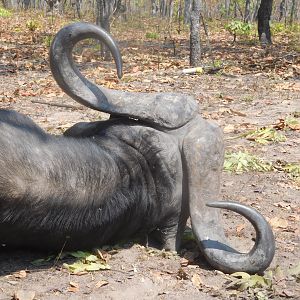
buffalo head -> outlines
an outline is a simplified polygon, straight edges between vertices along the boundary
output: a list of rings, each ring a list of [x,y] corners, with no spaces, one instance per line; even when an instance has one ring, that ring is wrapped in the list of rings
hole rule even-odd
[[[196,129],[200,125],[192,121],[197,119],[197,105],[193,98],[187,95],[174,93],[132,93],[113,90],[97,86],[84,78],[74,64],[72,57],[72,49],[78,41],[88,38],[94,38],[105,44],[110,49],[116,64],[118,78],[122,77],[122,64],[121,55],[116,43],[110,35],[102,29],[94,25],[86,23],[76,23],[67,26],[58,32],[51,46],[50,57],[51,69],[58,84],[67,94],[77,101],[89,107],[115,115],[128,117],[148,122],[153,126],[159,127],[164,132],[169,132],[183,140],[183,155],[187,157],[185,176],[188,176],[188,198],[193,231],[199,243],[200,248],[211,265],[226,272],[243,271],[253,273],[261,271],[267,268],[273,259],[275,249],[273,233],[267,221],[254,209],[235,202],[215,202],[218,190],[218,177],[212,170],[207,170],[207,174],[194,169],[198,167],[204,169],[202,155],[209,161],[210,155],[190,150],[196,147],[198,139],[203,134]],[[207,207],[228,209],[240,214],[249,220],[256,230],[256,241],[252,250],[248,253],[240,253],[227,245],[222,229],[218,230],[218,214]],[[219,160],[218,167],[223,160],[219,155],[222,149],[211,158]],[[211,173],[216,176],[205,179],[206,185],[203,189],[200,182]],[[200,197],[192,194],[203,190],[207,190]],[[209,166],[213,169],[213,165],[208,161]],[[207,128],[209,134],[214,134]],[[214,139],[208,136],[207,140]],[[220,140],[214,142],[221,144]],[[216,172],[221,172],[219,167]],[[212,184],[215,180],[217,184]],[[201,130],[205,129],[201,126]]]

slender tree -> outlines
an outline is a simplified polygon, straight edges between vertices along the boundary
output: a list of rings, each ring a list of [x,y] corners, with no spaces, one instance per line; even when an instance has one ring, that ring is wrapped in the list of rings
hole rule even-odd
[[[192,0],[184,0],[184,22],[185,24],[189,24],[190,23],[191,7]]]
[[[190,26],[190,65],[192,66],[198,66],[201,60],[201,51],[200,30],[200,20],[201,4],[201,0],[193,0],[192,3],[192,7],[190,19],[191,19]]]
[[[117,7],[119,1],[121,0],[96,0],[96,24],[103,28],[104,29],[108,32],[110,32],[110,19]],[[101,48],[102,56],[104,56],[105,60],[109,60],[110,58],[110,52],[103,44]]]
[[[292,0],[292,2],[290,14],[290,18],[289,22],[291,26],[292,25],[294,21],[296,13],[296,9],[297,5],[296,4],[296,0]]]
[[[250,6],[251,0],[246,0],[245,3],[245,9],[244,18],[244,22],[248,23],[250,20]]]
[[[284,16],[284,21],[286,21],[286,0],[281,0],[279,8],[280,13],[279,17],[279,21],[281,21]]]
[[[152,16],[156,16],[159,9],[158,6],[158,0],[151,0],[151,12]]]
[[[224,5],[225,13],[225,17],[228,18],[230,14],[230,6],[231,0],[225,0]]]
[[[252,22],[257,19],[258,12],[261,0],[256,0],[255,8],[254,9],[251,20]]]

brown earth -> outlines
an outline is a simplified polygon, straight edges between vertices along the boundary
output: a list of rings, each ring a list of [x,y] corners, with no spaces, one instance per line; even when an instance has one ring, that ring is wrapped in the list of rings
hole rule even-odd
[[[221,194],[221,198],[238,201],[256,208],[271,222],[276,238],[276,253],[270,269],[277,268],[272,287],[250,288],[242,292],[226,288],[229,281],[228,276],[209,267],[192,242],[187,242],[179,255],[147,248],[130,242],[103,251],[109,258],[111,269],[72,276],[62,265],[72,259],[51,260],[38,266],[31,264],[37,259],[49,257],[44,253],[30,253],[22,251],[0,253],[0,299],[19,299],[104,299],[224,299],[300,299],[299,279],[288,275],[288,269],[300,264],[300,193],[299,178],[292,177],[278,168],[268,172],[257,172],[251,171],[241,174],[224,173]],[[83,55],[77,56],[87,75],[100,84],[120,89],[147,91],[177,91],[194,95],[199,103],[199,113],[204,117],[216,122],[224,129],[226,150],[230,152],[247,151],[271,162],[300,163],[300,142],[299,129],[281,131],[286,137],[285,141],[263,145],[243,138],[242,134],[257,127],[270,126],[291,115],[299,121],[300,103],[299,53],[275,44],[268,49],[260,49],[258,45],[251,46],[243,44],[232,46],[222,41],[218,42],[219,36],[212,37],[212,54],[205,53],[206,62],[213,53],[227,63],[220,74],[181,75],[179,70],[187,66],[187,39],[180,39],[177,56],[172,57],[170,49],[163,48],[159,42],[132,40],[129,29],[127,35],[119,39],[124,58],[125,77],[121,82],[115,80],[112,63],[98,64]],[[96,120],[107,116],[81,106],[60,92],[52,79],[47,63],[46,48],[33,43],[21,44],[11,26],[0,18],[1,27],[6,29],[0,39],[0,82],[1,108],[14,109],[31,117],[42,127],[50,133],[59,134],[76,122]],[[224,227],[233,244],[243,251],[249,249],[254,237],[251,226],[235,214],[223,212]],[[288,54],[293,58],[282,64],[281,58]],[[259,67],[253,67],[253,53],[257,55],[256,63]],[[122,29],[115,29],[118,38]],[[158,59],[155,49],[162,54]],[[252,62],[243,64],[247,60]]]

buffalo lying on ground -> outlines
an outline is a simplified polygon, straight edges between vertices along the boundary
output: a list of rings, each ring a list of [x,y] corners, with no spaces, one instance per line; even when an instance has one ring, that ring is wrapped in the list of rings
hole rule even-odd
[[[220,129],[198,115],[196,102],[190,96],[173,93],[158,93],[150,94],[116,91],[97,86],[85,79],[73,63],[72,50],[77,41],[88,38],[96,38],[108,46],[115,60],[119,78],[122,74],[121,55],[115,42],[105,31],[91,24],[75,23],[60,30],[53,41],[50,52],[50,64],[54,77],[62,89],[75,100],[94,109],[110,113],[114,117],[109,120],[89,123],[79,123],[67,130],[64,136],[55,136],[47,134],[27,117],[14,111],[0,110],[0,242],[3,247],[55,250],[68,249],[86,249],[110,243],[139,234],[163,248],[173,250],[178,249],[187,219],[191,217],[193,231],[201,250],[211,265],[225,272],[242,271],[253,273],[262,271],[268,267],[274,255],[274,238],[270,227],[263,217],[254,209],[234,202],[215,202],[219,197],[220,176],[223,163],[223,141]],[[228,246],[219,219],[219,212],[216,208],[225,208],[241,214],[253,224],[257,235],[255,245],[249,253],[240,253]]]

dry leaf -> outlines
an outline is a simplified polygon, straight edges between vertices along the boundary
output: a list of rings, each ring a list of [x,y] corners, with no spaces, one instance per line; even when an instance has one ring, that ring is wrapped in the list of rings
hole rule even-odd
[[[139,66],[135,66],[132,68],[132,72],[130,73],[135,73],[139,71]]]
[[[180,264],[183,268],[184,267],[188,266],[189,262],[189,260],[185,258],[183,258],[180,260]]]
[[[13,300],[30,300],[34,299],[35,295],[35,292],[33,291],[19,290],[15,292],[13,296]]]
[[[283,293],[286,297],[291,298],[293,298],[295,295],[293,291],[289,290],[284,290]]]
[[[193,284],[196,288],[200,288],[200,287],[203,283],[203,282],[201,278],[198,274],[195,274],[193,275],[191,280]]]
[[[68,290],[70,292],[78,292],[79,290],[79,284],[75,282],[69,282],[70,287],[69,285]]]
[[[180,269],[178,270],[176,278],[182,280],[186,280],[190,277],[189,276],[182,268],[178,268]]]
[[[108,281],[102,280],[99,281],[95,284],[95,288],[100,288],[100,287],[108,285]]]
[[[162,278],[163,273],[162,272],[153,270],[154,271],[150,271],[151,277],[152,277],[152,281],[159,283],[163,282],[163,276]]]
[[[290,124],[288,125],[290,129],[295,130],[300,130],[300,124]]]
[[[14,277],[17,278],[21,278],[19,279],[24,278],[28,275],[27,274],[25,270],[21,270],[21,271],[14,273]]]
[[[58,95],[57,94],[52,92],[53,93],[50,93],[43,96],[49,98],[54,98]]]
[[[234,101],[234,98],[230,96],[224,96],[222,97],[225,101],[226,100],[229,102]]]
[[[12,285],[16,285],[20,282],[18,281],[17,281],[10,280],[6,282]]]
[[[270,220],[270,225],[274,228],[287,228],[288,226],[288,221],[286,219],[278,218],[280,217],[275,217],[271,219]]]
[[[287,209],[291,209],[291,204],[283,201],[279,202],[273,204],[274,206]]]
[[[245,229],[246,225],[245,223],[241,223],[243,224],[239,224],[236,228],[236,232],[238,236],[240,236],[242,231]]]
[[[247,115],[245,113],[238,111],[230,109],[231,113],[235,115],[244,117]]]
[[[79,284],[75,282],[69,282],[70,286],[75,287],[77,287],[78,289],[79,285]]]
[[[68,287],[68,292],[74,292],[75,293],[79,291],[79,289],[75,287]]]
[[[231,133],[235,131],[235,126],[233,124],[229,124],[225,126],[223,130],[224,133]]]

